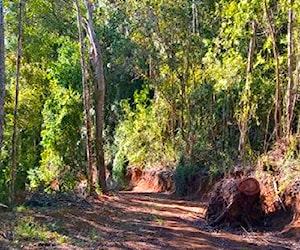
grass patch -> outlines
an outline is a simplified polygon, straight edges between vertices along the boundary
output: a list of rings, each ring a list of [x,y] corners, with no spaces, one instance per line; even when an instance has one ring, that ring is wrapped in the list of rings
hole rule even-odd
[[[164,224],[164,220],[158,215],[157,214],[153,214],[153,219],[154,217],[155,223],[156,221],[158,225],[161,226]]]
[[[46,225],[44,225],[34,220],[33,216],[27,215],[20,217],[16,222],[15,227],[14,233],[15,231],[15,243],[26,241],[27,242],[41,242],[45,243],[48,242],[60,244],[67,243],[69,242],[69,238],[66,236],[59,233],[55,231],[57,228]]]

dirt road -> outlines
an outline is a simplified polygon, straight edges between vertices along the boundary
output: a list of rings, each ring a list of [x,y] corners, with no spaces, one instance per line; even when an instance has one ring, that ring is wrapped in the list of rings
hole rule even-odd
[[[232,232],[217,230],[208,226],[204,219],[205,208],[203,203],[192,201],[174,199],[166,194],[122,192],[111,196],[104,196],[98,201],[93,202],[91,211],[77,208],[43,209],[29,213],[35,223],[43,224],[49,230],[65,237],[66,241],[60,243],[50,239],[41,241],[37,239],[29,241],[20,241],[23,249],[97,249],[152,250],[160,249],[164,250],[173,249],[244,249],[273,249],[300,249],[300,241],[281,238],[274,233],[248,232],[245,228]]]

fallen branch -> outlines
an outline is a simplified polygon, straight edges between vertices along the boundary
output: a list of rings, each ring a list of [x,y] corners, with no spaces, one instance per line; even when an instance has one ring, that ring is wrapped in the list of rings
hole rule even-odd
[[[275,193],[277,197],[277,199],[279,202],[282,208],[285,212],[287,211],[285,206],[280,196],[279,195],[277,184],[275,180],[273,180],[273,186]]]
[[[0,207],[7,208],[8,208],[8,206],[4,204],[0,203]]]

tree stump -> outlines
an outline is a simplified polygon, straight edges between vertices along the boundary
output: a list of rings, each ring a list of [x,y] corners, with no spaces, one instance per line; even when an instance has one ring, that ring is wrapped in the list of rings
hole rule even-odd
[[[254,177],[248,177],[240,180],[232,179],[225,179],[217,183],[215,187],[211,193],[208,206],[206,213],[206,220],[211,226],[215,226],[224,222],[232,223],[236,223],[250,225],[255,224],[260,221],[262,213],[261,208],[259,203],[260,191],[260,187],[259,183]]]

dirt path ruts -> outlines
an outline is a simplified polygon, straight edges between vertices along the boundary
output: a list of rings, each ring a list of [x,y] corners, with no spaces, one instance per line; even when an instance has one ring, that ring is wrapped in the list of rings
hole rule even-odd
[[[214,229],[209,227],[204,220],[205,207],[203,203],[190,201],[173,199],[169,196],[165,194],[149,193],[141,193],[123,192],[114,198],[113,201],[107,200],[107,207],[111,207],[113,211],[120,211],[120,217],[113,219],[117,226],[117,230],[123,233],[124,238],[113,236],[116,249],[216,249],[297,249],[297,242],[286,241],[269,233],[249,233],[246,231],[236,234],[225,232],[218,232]]]
[[[40,211],[34,214],[36,220],[46,224],[49,223],[55,224],[57,231],[70,239],[68,243],[53,246],[48,248],[31,245],[29,249],[96,249],[153,250],[160,249],[164,250],[179,249],[203,249],[207,250],[212,249],[268,249],[272,250],[281,249],[300,249],[300,241],[295,241],[287,240],[277,237],[275,233],[248,233],[246,230],[235,233],[231,233],[223,231],[218,231],[207,226],[203,217],[205,211],[204,204],[199,202],[173,199],[166,194],[147,193],[121,192],[115,195],[102,197],[101,200],[93,202],[93,210],[84,210],[75,208],[61,209],[52,209]]]

